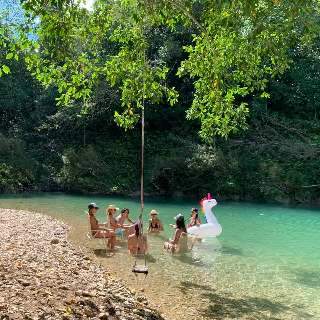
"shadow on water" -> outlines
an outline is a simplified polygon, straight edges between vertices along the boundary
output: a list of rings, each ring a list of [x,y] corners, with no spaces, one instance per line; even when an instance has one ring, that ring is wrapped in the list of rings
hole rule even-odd
[[[250,316],[250,319],[255,319],[259,320],[266,319],[283,319],[282,315],[277,316],[277,314],[288,311],[289,309],[288,307],[280,303],[271,301],[267,299],[263,298],[254,298],[250,297],[242,298],[235,298],[218,294],[213,292],[202,293],[203,298],[209,299],[210,304],[206,309],[202,311],[203,316],[208,317],[213,317],[213,315],[215,319],[223,319],[227,318],[234,319],[238,319],[244,316]]]
[[[305,286],[307,286],[311,288],[320,288],[320,270],[318,271],[313,271],[302,269],[298,269],[290,272],[293,274],[294,278],[292,281],[296,282]]]
[[[147,262],[151,263],[155,263],[157,261],[156,258],[149,253],[147,254],[146,254],[145,258]]]
[[[220,248],[220,252],[223,254],[230,255],[240,256],[244,256],[244,254],[242,250],[237,248],[232,247],[223,245],[221,249]]]
[[[181,291],[189,290],[190,289],[198,289],[206,291],[215,291],[215,289],[210,286],[206,285],[205,285],[194,283],[190,281],[181,281],[181,282],[179,287]]]
[[[93,252],[95,256],[102,258],[109,258],[113,257],[115,253],[110,251],[105,252],[107,251],[104,249],[93,249]]]
[[[195,258],[188,254],[176,254],[178,255],[173,255],[173,258],[178,260],[183,263],[197,267],[204,267],[205,265],[205,263],[199,259],[197,258]]]
[[[222,320],[225,319],[241,319],[264,320],[274,320],[293,319],[314,319],[313,315],[303,311],[304,305],[294,306],[287,306],[279,302],[270,300],[265,298],[255,297],[251,297],[237,298],[230,295],[217,293],[213,287],[199,284],[188,281],[182,281],[179,287],[182,293],[193,292],[195,290],[199,291],[202,299],[208,300],[209,304],[204,309],[200,310],[203,317],[210,319]]]

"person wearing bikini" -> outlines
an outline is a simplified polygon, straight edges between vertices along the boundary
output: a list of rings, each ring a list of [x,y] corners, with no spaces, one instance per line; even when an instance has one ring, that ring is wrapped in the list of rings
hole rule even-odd
[[[162,231],[163,231],[163,226],[159,218],[158,217],[158,213],[155,209],[151,210],[150,215],[148,231],[150,233],[158,233]]]

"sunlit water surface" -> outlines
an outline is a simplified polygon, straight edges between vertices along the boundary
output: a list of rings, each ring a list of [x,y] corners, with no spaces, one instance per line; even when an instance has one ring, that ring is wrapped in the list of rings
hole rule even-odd
[[[239,203],[219,203],[215,210],[216,215],[223,228],[223,234],[217,239],[207,240],[195,246],[192,252],[183,256],[171,256],[162,250],[164,239],[171,236],[172,230],[168,225],[174,222],[173,217],[178,213],[184,213],[186,217],[190,214],[190,208],[198,204],[194,202],[159,200],[146,200],[146,213],[154,208],[159,211],[161,219],[165,225],[165,234],[161,237],[148,236],[151,254],[147,257],[150,275],[145,279],[141,276],[137,278],[132,274],[131,269],[134,259],[128,255],[123,243],[114,256],[105,256],[100,249],[94,251],[99,262],[123,279],[132,287],[138,290],[142,288],[154,306],[170,319],[279,319],[320,319],[320,210],[296,209],[270,205]],[[0,207],[22,209],[46,213],[63,220],[73,226],[69,237],[78,244],[85,247],[98,248],[100,244],[96,242],[89,243],[86,236],[88,226],[84,211],[89,202],[95,201],[103,208],[112,203],[120,207],[130,207],[132,219],[138,216],[139,204],[136,199],[92,196],[75,196],[60,194],[38,194],[25,196],[0,196]],[[101,209],[97,217],[101,222],[105,221],[105,210]]]

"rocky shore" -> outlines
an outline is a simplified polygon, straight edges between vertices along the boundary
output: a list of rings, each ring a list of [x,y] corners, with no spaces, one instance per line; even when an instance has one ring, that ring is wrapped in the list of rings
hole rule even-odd
[[[124,286],[120,280],[112,278],[107,270],[99,266],[88,256],[71,244],[67,238],[69,227],[63,223],[50,217],[35,213],[0,208],[0,320],[9,319],[108,319],[138,320],[145,319],[159,320],[164,318],[157,312],[148,307],[148,302],[145,297],[136,294]]]

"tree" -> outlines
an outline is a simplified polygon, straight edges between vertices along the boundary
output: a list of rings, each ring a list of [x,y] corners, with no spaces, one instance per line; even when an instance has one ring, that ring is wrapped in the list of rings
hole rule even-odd
[[[23,12],[21,8],[16,0],[5,0],[0,7],[0,76],[5,75],[10,73],[10,69],[9,64],[12,59],[18,61],[19,57],[19,51],[27,47],[28,43],[19,38],[19,30],[23,24]]]
[[[144,101],[154,105],[166,99],[171,105],[177,101],[177,90],[166,85],[166,80],[169,70],[164,61],[152,59],[148,37],[151,30],[161,27],[174,31],[186,27],[193,35],[193,42],[184,47],[188,55],[187,59],[182,62],[178,72],[178,77],[189,76],[194,80],[194,96],[192,105],[187,111],[187,118],[199,120],[201,124],[200,135],[207,140],[216,135],[225,137],[246,126],[246,118],[250,108],[246,98],[250,95],[258,95],[268,99],[267,86],[268,81],[288,69],[291,63],[289,49],[296,46],[311,43],[317,33],[319,17],[319,0],[261,0],[257,1],[245,0],[230,1],[162,0],[123,0],[97,1],[93,11],[88,11],[76,1],[68,0],[25,0],[23,6],[31,21],[40,20],[34,31],[40,49],[29,53],[27,60],[29,67],[40,81],[47,86],[57,85],[60,95],[58,103],[62,105],[72,105],[78,100],[85,101],[83,111],[87,107],[93,88],[101,78],[106,78],[112,86],[118,88],[121,94],[122,110],[115,111],[115,118],[118,124],[126,128],[132,127],[139,120],[139,111]]]

